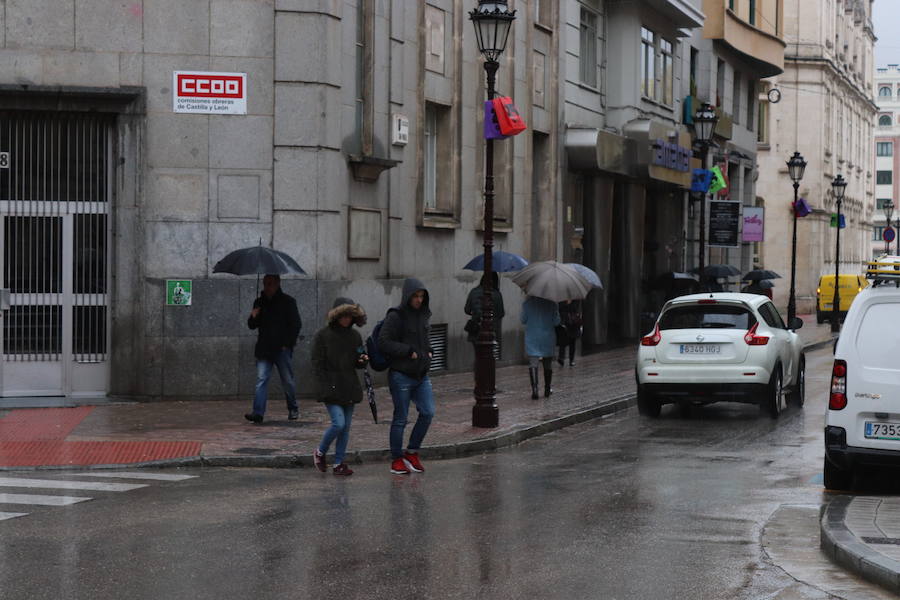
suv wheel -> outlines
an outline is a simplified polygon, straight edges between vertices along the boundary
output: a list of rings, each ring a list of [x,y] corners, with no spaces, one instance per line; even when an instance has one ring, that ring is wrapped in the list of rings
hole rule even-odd
[[[799,361],[799,365],[796,377],[795,385],[793,389],[789,394],[789,399],[791,402],[799,407],[803,407],[805,400],[805,356],[801,353]]]
[[[825,488],[832,490],[850,490],[852,479],[852,473],[840,469],[832,464],[827,457],[824,460],[823,472]]]
[[[766,397],[765,404],[771,417],[777,419],[784,409],[785,403],[785,397],[782,378],[781,369],[780,365],[776,365],[775,369],[770,379],[766,393]]]
[[[661,411],[661,406],[658,400],[650,397],[644,390],[642,385],[637,385],[637,402],[639,414],[654,418],[659,416]]]

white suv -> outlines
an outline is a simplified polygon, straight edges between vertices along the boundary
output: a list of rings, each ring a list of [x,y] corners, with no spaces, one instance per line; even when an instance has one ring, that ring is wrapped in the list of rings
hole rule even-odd
[[[871,263],[867,276],[875,282],[857,295],[848,313],[835,349],[829,404],[826,414],[824,476],[825,488],[846,489],[851,485],[854,472],[864,467],[900,466],[900,337],[894,328],[900,319],[900,273],[900,257],[881,257],[878,262]]]
[[[758,404],[775,419],[786,407],[786,396],[802,407],[805,391],[805,361],[799,336],[794,332],[804,324],[798,317],[787,327],[771,301],[763,295],[736,293],[705,293],[678,297],[666,303],[651,333],[642,338],[637,357],[636,371],[639,413],[656,417],[664,403],[705,404],[723,400]]]

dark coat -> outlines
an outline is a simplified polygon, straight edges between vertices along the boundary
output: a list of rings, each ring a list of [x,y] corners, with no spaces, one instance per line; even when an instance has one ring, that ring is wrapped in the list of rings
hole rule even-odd
[[[294,349],[302,326],[296,302],[293,297],[289,296],[279,289],[271,299],[262,294],[254,301],[253,308],[261,308],[259,316],[248,318],[248,326],[251,330],[259,329],[258,339],[255,348],[255,355],[258,359],[274,361],[283,347]]]
[[[568,303],[562,302],[558,303],[558,308],[560,316],[560,321],[563,331],[558,331],[557,340],[558,345],[567,345],[580,337],[582,332],[583,318],[581,300],[574,300]]]
[[[479,285],[470,291],[465,304],[464,311],[467,315],[471,315],[475,322],[480,324],[482,316],[483,286]],[[505,311],[502,296],[495,284],[490,291],[493,305],[494,319],[494,330],[497,338],[499,339],[502,329],[502,320],[505,315]],[[478,331],[469,333],[468,332],[467,339],[470,343],[477,340]]]
[[[432,350],[429,337],[431,311],[429,307],[429,294],[422,282],[414,278],[409,278],[404,281],[401,304],[388,311],[381,328],[378,341],[378,345],[382,352],[391,358],[391,370],[397,371],[413,378],[420,379],[427,375],[430,367],[430,354]],[[425,296],[421,309],[415,310],[410,307],[409,301],[414,293],[419,290],[425,290]],[[413,353],[417,355],[416,359],[411,358]]]
[[[355,320],[364,315],[357,305],[343,304],[332,309],[328,314],[328,324],[316,333],[312,345],[311,356],[317,401],[321,402],[346,406],[361,402],[363,394],[357,371],[365,366],[365,362],[360,362],[359,357],[363,343],[360,333],[353,326],[353,322],[347,327],[342,327],[337,321],[342,315],[350,314]]]

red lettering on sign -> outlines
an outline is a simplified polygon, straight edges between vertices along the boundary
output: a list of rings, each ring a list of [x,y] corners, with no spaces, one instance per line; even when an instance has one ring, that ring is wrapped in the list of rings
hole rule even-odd
[[[243,97],[243,79],[238,76],[187,74],[178,74],[177,79],[177,96],[184,96],[214,98],[235,98],[239,99]]]

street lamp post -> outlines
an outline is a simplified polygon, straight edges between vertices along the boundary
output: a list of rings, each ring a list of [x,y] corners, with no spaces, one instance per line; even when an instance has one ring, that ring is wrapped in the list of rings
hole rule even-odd
[[[837,231],[836,238],[835,263],[835,273],[834,292],[832,308],[831,327],[832,332],[840,332],[839,314],[840,310],[839,281],[840,239],[841,208],[847,184],[842,175],[838,174],[831,183],[837,209],[836,224]]]
[[[890,199],[885,202],[883,207],[886,223],[886,227],[891,227],[892,223],[892,216],[894,207],[893,203]],[[885,254],[889,254],[890,250],[890,243],[883,233],[883,238],[885,241]]]
[[[482,281],[482,314],[479,333],[475,342],[476,353],[475,382],[472,422],[474,427],[494,428],[499,425],[499,410],[495,400],[496,363],[494,350],[497,342],[494,327],[494,311],[492,293],[492,263],[494,210],[493,139],[486,139],[483,228],[484,270]],[[507,0],[479,0],[478,7],[468,13],[474,26],[479,50],[485,58],[484,67],[487,78],[487,99],[492,100],[495,94],[496,73],[499,67],[498,59],[505,49],[509,33],[516,11],[508,9]]]
[[[796,302],[795,289],[796,267],[797,243],[797,209],[799,182],[802,180],[807,163],[799,152],[795,151],[792,157],[787,162],[790,177],[793,182],[794,197],[793,208],[793,223],[790,290],[787,310],[789,324],[796,316]]]
[[[695,132],[695,142],[700,144],[701,150],[701,167],[706,170],[707,157],[718,119],[717,114],[713,106],[708,103],[704,103],[693,116],[693,121]],[[706,229],[706,213],[707,193],[701,193],[700,221],[699,256],[698,272],[702,280],[705,263]]]

